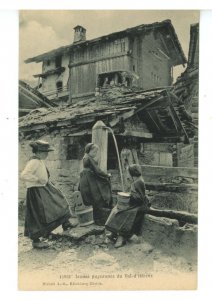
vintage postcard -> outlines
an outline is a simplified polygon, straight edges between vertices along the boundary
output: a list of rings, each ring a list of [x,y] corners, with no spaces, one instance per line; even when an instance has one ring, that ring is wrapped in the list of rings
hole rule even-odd
[[[195,290],[197,286],[198,188],[198,150],[199,40],[199,11],[185,10],[178,11],[102,10],[57,10],[25,10],[19,12],[19,50],[19,172],[18,285],[20,290]]]

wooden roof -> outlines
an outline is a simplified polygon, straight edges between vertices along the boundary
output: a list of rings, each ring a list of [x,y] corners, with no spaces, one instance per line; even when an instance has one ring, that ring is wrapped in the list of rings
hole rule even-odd
[[[19,80],[19,112],[23,113],[23,114],[27,113],[36,108],[45,107],[47,108],[51,107],[55,107],[56,105],[50,101],[49,101],[47,97],[46,97],[37,90],[31,87],[26,83],[23,81]]]
[[[169,54],[173,62],[173,65],[185,64],[187,61],[176,33],[174,28],[170,20],[165,20],[161,22],[157,22],[150,24],[145,24],[130,28],[117,32],[112,33],[98,38],[93,39],[67,45],[42,54],[25,60],[25,63],[29,63],[34,62],[38,63],[62,54],[68,53],[77,47],[86,47],[92,44],[99,43],[99,42],[120,37],[120,38],[125,36],[141,34],[145,34],[150,31],[155,30],[161,30],[162,34],[164,35],[164,39],[167,44],[170,51]]]
[[[176,95],[174,98],[169,89],[164,89],[164,88],[137,92],[129,91],[122,92],[116,88],[106,91],[104,91],[101,97],[94,97],[86,100],[82,100],[74,104],[65,107],[49,108],[40,112],[37,111],[29,113],[27,116],[20,118],[19,124],[20,132],[26,133],[29,132],[43,130],[49,130],[53,131],[62,128],[66,128],[69,134],[79,133],[86,130],[91,129],[97,120],[102,120],[109,126],[115,129],[124,127],[124,121],[132,118],[136,115],[146,125],[155,136],[185,136],[188,142],[188,136],[187,129],[181,119],[179,114],[176,109]]]

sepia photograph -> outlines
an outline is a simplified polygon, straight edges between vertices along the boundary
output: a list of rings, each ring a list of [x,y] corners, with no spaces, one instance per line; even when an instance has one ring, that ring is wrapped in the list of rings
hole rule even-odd
[[[19,10],[19,37],[18,128],[19,132],[18,217],[18,289],[23,291],[80,290],[197,290],[198,242],[198,162],[199,82],[199,10]]]

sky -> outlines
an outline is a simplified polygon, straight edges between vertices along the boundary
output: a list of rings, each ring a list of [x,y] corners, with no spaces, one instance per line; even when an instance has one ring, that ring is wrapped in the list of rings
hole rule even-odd
[[[190,35],[190,25],[199,22],[199,11],[184,10],[180,11],[174,10],[170,11],[166,10],[152,10],[150,11],[140,10],[76,10],[26,10],[20,11],[19,20],[19,76],[21,80],[34,81],[33,75],[41,72],[42,63],[35,63],[25,64],[24,62],[27,58],[35,56],[59,47],[73,43],[74,27],[77,25],[81,25],[87,29],[86,36],[88,40],[94,38],[114,32],[142,24],[145,24],[162,21],[166,19],[170,19],[174,27],[186,57],[188,56],[188,52]],[[175,79],[184,70],[182,66],[175,67],[174,74]]]

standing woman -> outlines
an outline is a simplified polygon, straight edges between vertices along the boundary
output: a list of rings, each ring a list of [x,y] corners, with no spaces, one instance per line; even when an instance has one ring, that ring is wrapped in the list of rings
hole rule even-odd
[[[30,143],[34,155],[31,157],[21,175],[21,179],[25,181],[27,189],[25,223],[25,230],[24,235],[29,237],[32,241],[33,248],[47,248],[48,244],[40,241],[40,237],[44,237],[60,225],[66,230],[72,226],[69,221],[70,215],[69,206],[61,191],[56,188],[49,180],[50,175],[45,165],[44,161],[47,157],[49,152],[55,150],[48,144],[50,143],[40,140]]]
[[[106,208],[111,208],[112,202],[112,193],[111,189],[110,180],[109,181],[110,176],[98,167],[98,163],[99,149],[97,145],[93,143],[88,143],[85,148],[85,154],[83,158],[83,170],[80,174],[80,182],[79,187],[82,197],[83,201],[85,205],[93,205],[94,220],[96,224],[103,225],[105,224],[103,209]]]

